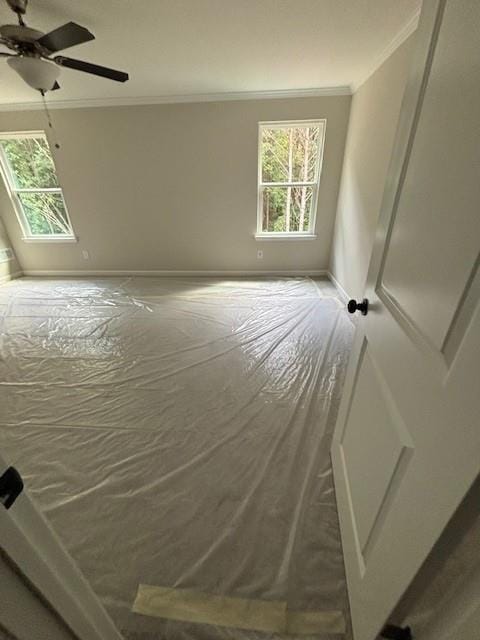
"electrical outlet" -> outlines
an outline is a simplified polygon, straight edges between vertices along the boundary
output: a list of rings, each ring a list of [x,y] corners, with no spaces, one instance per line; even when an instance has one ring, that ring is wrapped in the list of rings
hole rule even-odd
[[[89,260],[90,256],[88,250],[84,249],[83,251],[82,249],[82,255],[84,260]]]
[[[257,259],[259,260],[263,260],[263,250],[257,250]]]
[[[14,257],[13,251],[10,247],[7,247],[0,249],[0,262],[5,262],[13,259]]]

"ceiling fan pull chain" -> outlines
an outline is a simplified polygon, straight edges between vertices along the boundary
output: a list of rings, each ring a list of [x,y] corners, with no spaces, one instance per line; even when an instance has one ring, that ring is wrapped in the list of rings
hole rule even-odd
[[[46,91],[40,90],[41,95],[48,124],[49,128],[51,131],[54,142],[55,149],[60,149],[60,145],[57,140],[56,132],[54,128],[53,123],[47,104],[45,96]]]

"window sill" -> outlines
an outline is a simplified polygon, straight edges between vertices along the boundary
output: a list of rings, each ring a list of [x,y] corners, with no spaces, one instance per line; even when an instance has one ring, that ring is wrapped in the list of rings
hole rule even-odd
[[[290,233],[284,232],[276,233],[272,232],[270,233],[256,233],[254,237],[258,241],[283,241],[285,240],[290,241],[301,240],[299,241],[308,240],[313,240],[317,238],[317,235],[312,233],[300,233],[296,232]]]
[[[22,237],[23,242],[30,243],[74,243],[78,242],[78,238],[66,236],[67,237],[57,236],[48,236],[44,237]]]

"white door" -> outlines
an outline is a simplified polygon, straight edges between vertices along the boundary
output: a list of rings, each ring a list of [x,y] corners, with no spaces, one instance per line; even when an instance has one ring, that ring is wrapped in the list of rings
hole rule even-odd
[[[7,510],[5,506],[5,497],[0,497],[0,636],[29,640],[33,638],[55,640],[122,640],[120,635],[90,587],[47,523],[34,506],[24,490]],[[0,477],[8,467],[0,455]]]
[[[360,317],[334,437],[332,455],[355,640],[374,640],[480,470],[480,326],[478,257],[480,240],[480,2],[469,0],[425,0],[416,37],[416,51],[403,105],[365,292],[370,304],[368,314]]]

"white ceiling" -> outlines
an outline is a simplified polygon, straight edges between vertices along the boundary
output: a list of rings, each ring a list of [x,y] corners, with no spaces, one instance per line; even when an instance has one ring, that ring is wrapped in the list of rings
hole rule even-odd
[[[90,100],[116,100],[240,92],[284,91],[332,87],[355,86],[368,75],[395,44],[418,12],[422,0],[84,0],[77,2],[62,0],[30,0],[27,24],[46,32],[70,20],[87,27],[95,34],[97,40],[65,50],[65,55],[121,69],[130,72],[130,81],[124,85],[62,68],[60,81],[62,89],[49,96],[49,101]],[[39,102],[39,94],[31,89],[0,58],[0,103]],[[0,0],[0,23],[15,23],[15,17],[4,1]]]

